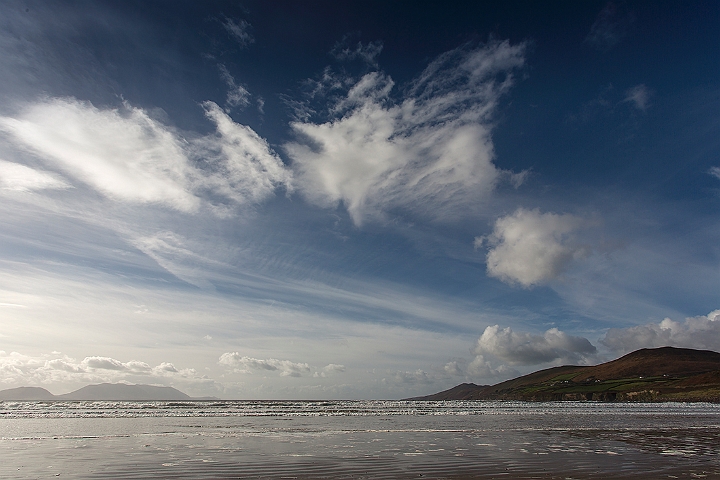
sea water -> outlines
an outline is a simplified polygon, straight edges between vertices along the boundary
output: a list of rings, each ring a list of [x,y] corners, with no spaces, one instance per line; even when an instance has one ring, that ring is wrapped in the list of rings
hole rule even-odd
[[[0,477],[5,478],[279,478],[716,478],[720,478],[720,405],[669,403],[642,404],[579,402],[476,402],[350,401],[294,402],[221,401],[209,402],[0,402]]]

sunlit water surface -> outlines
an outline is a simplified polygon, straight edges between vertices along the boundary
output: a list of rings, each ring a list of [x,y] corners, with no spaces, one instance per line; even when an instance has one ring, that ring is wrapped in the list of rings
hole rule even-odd
[[[352,478],[720,478],[720,405],[667,403],[659,404],[613,404],[586,402],[435,402],[375,401],[279,402],[222,401],[210,402],[0,402],[0,476],[8,478]]]

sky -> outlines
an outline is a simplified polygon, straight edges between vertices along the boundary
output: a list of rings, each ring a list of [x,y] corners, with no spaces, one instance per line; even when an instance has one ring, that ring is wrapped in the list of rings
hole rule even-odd
[[[40,386],[60,395],[90,383],[123,382],[173,386],[191,395],[238,399],[397,399],[437,392],[464,382],[491,384],[553,365],[602,363],[637,349],[669,345],[720,351],[720,2],[653,2],[221,1],[6,1],[0,6],[0,388]]]

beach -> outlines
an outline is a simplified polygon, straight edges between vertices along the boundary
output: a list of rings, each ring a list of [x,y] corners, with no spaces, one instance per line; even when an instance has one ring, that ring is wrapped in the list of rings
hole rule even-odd
[[[197,402],[184,404],[163,402],[70,402],[63,404],[24,402],[3,404],[0,474],[3,478],[279,478],[720,478],[720,406],[709,404],[605,404],[589,402],[528,403],[518,402]]]

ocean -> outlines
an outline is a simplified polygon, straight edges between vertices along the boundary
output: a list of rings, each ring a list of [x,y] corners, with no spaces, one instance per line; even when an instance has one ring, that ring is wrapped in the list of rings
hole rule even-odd
[[[347,479],[444,478],[453,479],[488,478],[526,479],[535,478],[581,479],[594,478],[720,478],[720,404],[553,402],[544,403],[504,402],[324,401],[104,402],[0,402],[0,477],[16,479],[35,478],[108,479],[175,478],[201,479],[254,478],[283,479],[338,478]]]

